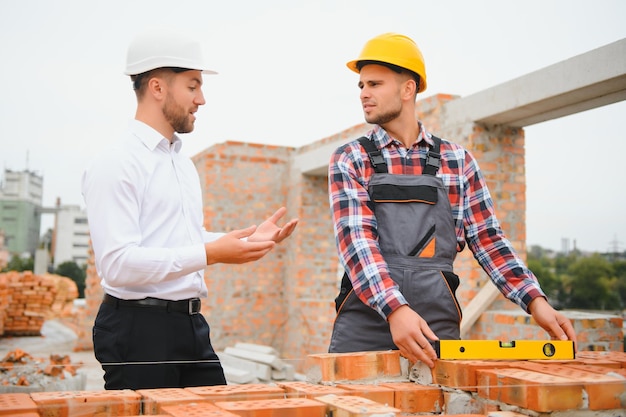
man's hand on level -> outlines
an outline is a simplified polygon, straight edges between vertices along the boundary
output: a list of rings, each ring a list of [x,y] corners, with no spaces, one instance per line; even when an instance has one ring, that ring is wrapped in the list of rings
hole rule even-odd
[[[530,302],[528,309],[530,313],[538,325],[540,325],[550,336],[554,340],[573,340],[576,347],[576,333],[570,320],[566,318],[563,314],[555,310],[547,301],[544,297],[537,297]]]

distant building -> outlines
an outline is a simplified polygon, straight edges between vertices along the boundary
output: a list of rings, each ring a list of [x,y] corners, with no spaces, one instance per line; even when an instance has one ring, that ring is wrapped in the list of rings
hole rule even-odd
[[[41,211],[43,191],[43,177],[29,170],[14,171],[5,168],[3,177],[0,181],[0,227],[4,232],[5,248],[12,254],[22,254],[27,253],[34,257],[39,241],[41,218]]]
[[[89,240],[89,232],[86,211],[75,205],[61,205],[57,201],[55,229],[51,250],[53,258],[53,266],[55,269],[62,263],[69,261],[73,261],[80,266],[87,263],[88,258]]]
[[[8,263],[9,259],[9,252],[5,246],[5,234],[4,230],[0,229],[0,270],[4,268]]]

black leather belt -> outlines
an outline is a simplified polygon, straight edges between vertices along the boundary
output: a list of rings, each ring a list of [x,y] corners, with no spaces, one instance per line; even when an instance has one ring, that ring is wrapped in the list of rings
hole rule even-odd
[[[166,309],[168,311],[172,311],[184,313],[191,315],[200,313],[201,307],[201,300],[198,298],[194,298],[176,301],[172,301],[148,297],[143,299],[133,300],[125,300],[117,298],[108,294],[104,295],[103,303],[115,305],[117,307],[149,307]]]

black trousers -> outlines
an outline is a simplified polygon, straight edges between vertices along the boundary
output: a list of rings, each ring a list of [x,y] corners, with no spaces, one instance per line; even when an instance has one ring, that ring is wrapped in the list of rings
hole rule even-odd
[[[105,389],[110,390],[123,389],[180,388],[198,386],[225,385],[226,383],[222,367],[210,341],[210,328],[202,314],[191,315],[180,312],[172,312],[160,307],[132,306],[119,306],[103,303],[98,312],[93,329],[94,354],[104,370]]]

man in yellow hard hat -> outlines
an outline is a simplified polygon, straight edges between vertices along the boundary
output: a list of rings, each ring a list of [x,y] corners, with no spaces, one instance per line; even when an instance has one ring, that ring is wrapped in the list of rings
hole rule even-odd
[[[477,260],[503,294],[533,316],[536,322],[554,338],[575,340],[576,336],[571,322],[550,306],[535,277],[516,253],[499,225],[484,177],[472,155],[461,146],[433,136],[416,117],[416,94],[427,89],[426,74],[423,55],[413,40],[398,33],[385,33],[368,41],[357,59],[347,63],[348,68],[359,74],[360,96],[365,120],[375,126],[366,136],[339,147],[331,157],[329,168],[329,193],[339,258],[346,272],[336,302],[337,313],[329,348],[330,353],[398,349],[411,361],[422,361],[433,368],[436,354],[430,342],[439,339],[460,339],[461,308],[455,294],[460,279],[453,271],[453,263],[457,253],[468,245]]]
[[[201,187],[197,172],[191,160],[181,152],[182,142],[179,134],[193,131],[197,110],[206,103],[202,90],[204,74],[216,74],[206,67],[198,40],[163,29],[139,34],[128,47],[126,73],[130,76],[137,99],[136,113],[125,134],[107,150],[96,158],[83,174],[82,191],[85,199],[96,267],[105,295],[95,320],[93,331],[94,354],[104,368],[105,389],[180,388],[194,386],[221,385],[226,383],[224,373],[210,340],[210,327],[201,312],[201,299],[209,294],[204,278],[205,267],[217,263],[239,264],[260,259],[291,234],[298,223],[296,218],[279,227],[277,223],[287,210],[282,207],[260,225],[224,233],[207,232],[204,228]]]

